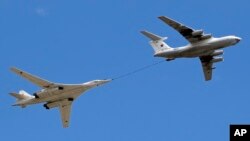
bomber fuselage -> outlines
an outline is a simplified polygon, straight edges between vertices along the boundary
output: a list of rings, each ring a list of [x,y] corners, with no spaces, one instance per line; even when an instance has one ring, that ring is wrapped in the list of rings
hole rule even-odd
[[[40,103],[49,102],[58,101],[66,99],[73,101],[75,99],[83,93],[92,88],[103,84],[108,82],[112,80],[95,80],[93,81],[88,82],[81,84],[57,84],[57,86],[49,88],[46,88],[34,93],[33,96],[28,99],[25,99],[21,100],[14,104],[16,106],[22,106],[24,107],[28,105]]]

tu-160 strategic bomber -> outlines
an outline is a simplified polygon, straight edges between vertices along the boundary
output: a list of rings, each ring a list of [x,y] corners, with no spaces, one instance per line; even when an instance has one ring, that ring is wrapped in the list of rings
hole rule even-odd
[[[72,103],[75,99],[83,93],[92,88],[102,85],[111,81],[111,79],[97,80],[95,80],[80,84],[69,84],[53,83],[23,71],[16,68],[11,68],[12,71],[28,80],[42,88],[42,90],[34,93],[33,95],[28,94],[28,93],[23,90],[20,90],[19,93],[9,93],[17,99],[17,102],[12,106],[20,106],[23,108],[29,105],[41,103],[45,103],[44,106],[47,109],[58,107],[60,110],[63,127],[68,127],[69,125],[70,114]]]
[[[203,30],[195,30],[165,16],[161,16],[158,18],[176,30],[185,38],[189,41],[189,44],[185,46],[176,48],[173,48],[167,45],[164,41],[168,37],[162,37],[154,34],[147,31],[141,31],[142,34],[151,39],[150,43],[153,48],[155,52],[154,56],[157,57],[162,57],[167,58],[167,62],[173,60],[177,58],[190,58],[199,57],[202,65],[204,74],[205,76],[205,80],[207,81],[212,79],[212,70],[216,67],[213,67],[213,63],[223,61],[223,57],[221,56],[223,52],[222,48],[228,47],[237,44],[241,39],[240,37],[232,36],[228,36],[217,38],[214,37],[210,34],[204,34]]]

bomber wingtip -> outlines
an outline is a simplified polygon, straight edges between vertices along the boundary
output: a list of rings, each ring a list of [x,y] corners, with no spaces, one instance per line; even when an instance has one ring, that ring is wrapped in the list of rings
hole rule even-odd
[[[12,66],[11,68],[10,66],[10,70],[12,70],[16,68]]]
[[[18,70],[16,67],[12,66],[11,68],[10,66],[10,70],[14,72]]]
[[[15,67],[11,67],[10,70],[15,73],[20,74],[24,73],[23,72],[23,71]]]
[[[205,80],[206,82],[212,80],[212,78],[205,78]]]

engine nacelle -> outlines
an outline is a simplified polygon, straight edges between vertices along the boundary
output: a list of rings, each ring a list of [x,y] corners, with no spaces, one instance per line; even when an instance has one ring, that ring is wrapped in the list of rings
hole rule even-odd
[[[34,98],[38,98],[40,97],[36,94],[38,93],[35,93],[32,95],[36,97]]]
[[[47,109],[49,109],[60,106],[60,102],[58,101],[59,102],[55,102],[44,104],[43,106]]]
[[[223,57],[216,57],[212,59],[211,62],[214,63],[220,62],[223,61]]]
[[[68,98],[68,101],[74,101],[74,98]]]
[[[64,87],[60,86],[59,87],[44,89],[42,90],[33,94],[35,97],[36,98],[42,98],[52,95],[56,92],[60,90],[64,90]]]
[[[193,37],[194,36],[198,36],[203,34],[203,30],[196,30],[192,32]]]
[[[43,106],[47,109],[49,109],[61,106],[66,105],[68,105],[70,102],[71,104],[74,99],[73,98],[69,98],[67,99],[66,99],[54,102],[44,104]]]
[[[47,110],[51,108],[47,106],[49,105],[45,104],[43,105]]]
[[[222,50],[215,50],[212,54],[212,56],[216,56],[221,55],[225,52]]]
[[[206,34],[202,36],[202,39],[208,39],[212,37],[212,35],[210,34]]]

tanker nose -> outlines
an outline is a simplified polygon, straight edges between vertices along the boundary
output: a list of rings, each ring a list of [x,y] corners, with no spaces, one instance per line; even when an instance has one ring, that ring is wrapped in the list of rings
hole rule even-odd
[[[237,43],[239,42],[243,39],[239,37],[235,37],[236,43]]]

